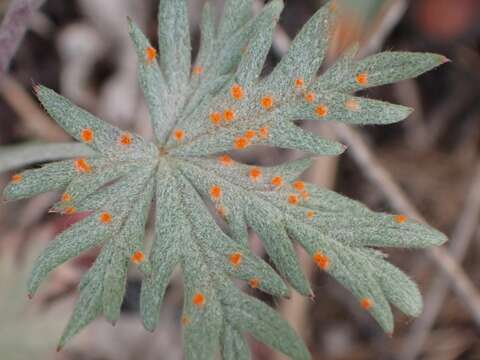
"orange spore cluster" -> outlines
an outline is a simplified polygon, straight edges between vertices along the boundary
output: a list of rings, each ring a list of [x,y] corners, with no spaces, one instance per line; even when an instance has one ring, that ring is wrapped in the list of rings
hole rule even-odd
[[[205,69],[201,66],[194,66],[192,70],[193,74],[198,75],[199,75],[203,74],[204,70]]]
[[[289,204],[293,205],[297,205],[298,204],[300,200],[298,195],[294,194],[290,194],[288,197],[288,200]]]
[[[224,206],[220,205],[216,207],[216,209],[217,213],[220,217],[225,218],[227,210],[226,210]]]
[[[233,159],[228,155],[221,155],[218,159],[219,163],[224,166],[230,166],[234,164]]]
[[[360,303],[361,307],[365,310],[369,310],[373,307],[374,303],[372,299],[368,298],[363,298]]]
[[[294,189],[300,192],[304,191],[305,189],[305,183],[303,181],[299,180],[298,180],[293,183],[293,185]]]
[[[242,100],[244,97],[244,91],[242,87],[238,84],[235,84],[231,87],[230,92],[231,96],[236,100]]]
[[[176,129],[173,134],[174,138],[177,142],[180,142],[184,140],[185,138],[185,131],[182,129]]]
[[[11,182],[15,184],[19,184],[23,179],[23,176],[20,174],[14,174],[11,179]]]
[[[301,89],[304,85],[304,80],[301,78],[299,78],[295,80],[295,86],[297,89]]]
[[[315,111],[317,115],[317,116],[322,118],[328,115],[329,111],[328,107],[326,105],[322,104],[321,104],[316,107]]]
[[[257,133],[255,133],[257,132],[251,129],[250,129],[246,131],[244,135],[247,139],[251,140],[255,138]]]
[[[92,170],[91,166],[87,161],[86,159],[82,158],[74,161],[74,163],[76,170],[82,173],[90,173]]]
[[[106,211],[101,213],[99,219],[103,224],[107,224],[111,223],[112,219],[112,215],[108,212],[107,213]]]
[[[356,81],[359,85],[364,86],[368,85],[368,74],[366,72],[362,72],[362,73],[357,74],[356,79]]]
[[[270,96],[264,96],[261,100],[261,105],[265,110],[269,110],[273,107],[274,103],[274,99]]]
[[[226,109],[224,112],[223,116],[225,121],[229,123],[235,120],[236,114],[234,110],[232,109]]]
[[[134,253],[131,257],[132,262],[137,265],[141,264],[145,259],[145,255],[142,251],[138,250],[134,252]]]
[[[315,212],[312,210],[307,210],[306,215],[309,220],[312,220],[315,216]]]
[[[254,289],[257,289],[260,285],[260,279],[256,278],[253,278],[249,280],[249,286]]]
[[[238,150],[242,150],[246,148],[251,145],[251,140],[244,136],[240,137],[237,137],[234,141],[234,148]]]
[[[132,144],[133,140],[133,139],[132,135],[128,132],[126,132],[122,134],[119,139],[119,143],[124,146],[128,146]]]
[[[93,142],[94,137],[94,133],[92,129],[88,128],[84,128],[81,133],[81,137],[82,141],[86,143],[89,143]]]
[[[242,253],[238,252],[234,252],[229,256],[229,260],[232,266],[236,267],[238,266],[242,263],[243,259],[243,257]]]
[[[223,117],[222,118],[222,114],[219,112],[214,112],[212,113],[211,113],[209,117],[210,117],[210,121],[215,125],[220,125]]]
[[[345,103],[346,108],[350,110],[351,111],[356,111],[360,110],[360,106],[357,100],[355,99],[348,99]]]
[[[72,196],[68,193],[67,192],[63,193],[61,198],[63,202],[68,202],[72,200]]]
[[[405,215],[401,214],[400,215],[396,215],[394,218],[394,221],[399,224],[401,224],[405,223],[408,219],[409,218]]]
[[[70,206],[71,207],[66,207],[64,210],[64,214],[68,215],[72,215],[76,213],[77,211],[78,210],[74,207]]]
[[[198,307],[202,307],[205,305],[206,301],[206,299],[203,293],[199,292],[196,292],[192,299],[193,304]]]
[[[210,195],[212,200],[217,201],[222,197],[222,191],[221,187],[217,185],[213,185],[210,190]]]
[[[185,326],[189,325],[191,320],[190,319],[187,315],[182,315],[181,320],[180,319],[182,326]]]
[[[313,259],[316,264],[319,268],[323,270],[327,270],[328,269],[330,265],[330,261],[329,257],[322,252],[320,251],[316,251],[313,256]]]
[[[157,55],[157,50],[154,48],[150,46],[145,50],[145,53],[146,59],[148,63],[151,63],[156,59]]]
[[[250,180],[253,182],[257,182],[261,180],[262,178],[262,171],[260,168],[256,167],[255,167],[251,169],[250,168],[249,174]]]
[[[271,182],[273,186],[278,187],[279,187],[283,185],[283,177],[279,176],[276,176],[272,178]]]
[[[313,92],[309,92],[305,94],[305,97],[304,95],[306,101],[311,104],[312,103],[316,100],[316,94]]]
[[[269,128],[267,127],[263,127],[259,129],[258,133],[260,138],[263,139],[267,139],[269,135]]]

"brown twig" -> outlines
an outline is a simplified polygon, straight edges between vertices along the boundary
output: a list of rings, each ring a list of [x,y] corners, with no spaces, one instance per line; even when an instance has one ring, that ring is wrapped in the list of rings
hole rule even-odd
[[[413,360],[417,358],[435,321],[448,294],[449,286],[447,279],[443,277],[436,277],[425,298],[425,309],[423,313],[414,323],[410,334],[403,346],[404,350],[400,357],[403,360]],[[466,204],[452,235],[450,250],[453,258],[460,263],[465,256],[471,242],[475,238],[475,234],[480,235],[480,229],[478,221],[480,214],[480,163],[479,163],[471,185],[466,197]]]
[[[33,14],[39,7],[43,4],[44,0],[12,0],[0,26],[0,79],[7,72],[9,65],[19,46],[27,30]]]

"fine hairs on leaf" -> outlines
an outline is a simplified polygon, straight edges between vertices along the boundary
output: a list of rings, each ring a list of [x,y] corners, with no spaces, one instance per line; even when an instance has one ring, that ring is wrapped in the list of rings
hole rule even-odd
[[[192,64],[186,0],[161,0],[159,6],[158,51],[130,19],[129,30],[138,58],[139,81],[149,107],[154,135],[152,142],[104,122],[48,88],[36,84],[34,91],[48,114],[82,146],[81,151],[57,154],[48,153],[48,160],[66,159],[14,174],[3,195],[8,202],[55,190],[63,194],[50,211],[68,215],[85,211],[89,215],[56,237],[36,260],[27,288],[32,297],[43,280],[58,266],[93,247],[101,246],[100,254],[79,285],[80,296],[59,343],[59,349],[100,314],[113,324],[118,319],[125,290],[128,267],[132,264],[142,272],[141,313],[146,330],[155,331],[165,290],[176,266],[182,269],[184,284],[183,330],[185,359],[212,360],[220,353],[224,359],[250,359],[250,352],[244,336],[248,333],[293,359],[310,359],[306,346],[287,323],[270,307],[239,289],[233,280],[238,278],[254,289],[279,297],[288,297],[292,288],[306,297],[314,295],[295,254],[294,242],[304,248],[321,271],[326,271],[352,292],[361,307],[370,313],[387,333],[393,333],[392,305],[411,317],[419,315],[423,305],[417,286],[401,271],[386,261],[380,247],[419,248],[442,245],[447,239],[442,233],[405,216],[372,212],[362,204],[298,179],[311,164],[313,155],[340,155],[346,147],[336,141],[319,137],[295,125],[294,120],[337,121],[352,124],[390,124],[406,119],[413,109],[353,95],[355,91],[415,77],[447,61],[444,56],[426,53],[385,52],[358,60],[355,48],[349,49],[333,66],[319,74],[329,43],[329,35],[335,23],[335,7],[330,2],[316,12],[297,35],[289,50],[270,74],[260,77],[272,41],[273,33],[284,4],[279,0],[269,1],[256,17],[251,13],[251,0],[226,0],[224,14],[217,26],[214,6],[208,0],[203,11],[200,52]],[[245,165],[231,158],[230,150],[240,151],[258,145],[305,151],[305,158],[271,167]],[[273,266],[250,251],[247,228],[259,235]],[[147,254],[143,238],[150,211],[154,213],[155,239]],[[209,212],[208,205],[214,205],[216,213]],[[217,224],[223,218],[225,229]]]

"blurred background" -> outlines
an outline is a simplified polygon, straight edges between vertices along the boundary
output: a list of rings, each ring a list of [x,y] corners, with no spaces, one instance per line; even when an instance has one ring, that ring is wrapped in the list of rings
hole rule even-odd
[[[480,0],[338,0],[337,6],[341,19],[334,35],[326,65],[333,63],[341,51],[358,41],[361,57],[382,50],[428,51],[444,54],[451,62],[417,79],[370,90],[363,95],[413,107],[416,111],[404,122],[390,126],[357,128],[349,132],[332,126],[306,123],[302,126],[328,137],[337,137],[351,147],[342,157],[320,158],[304,178],[365,203],[376,211],[399,212],[398,202],[407,199],[429,223],[445,232],[451,239],[446,248],[456,260],[474,291],[468,294],[451,291],[438,266],[425,251],[388,250],[391,260],[418,282],[425,299],[425,313],[418,319],[409,319],[396,312],[396,332],[389,338],[359,306],[356,300],[332,279],[314,268],[305,254],[299,252],[316,294],[314,302],[295,296],[286,302],[263,297],[280,311],[306,340],[314,359],[330,360],[393,359],[403,360],[424,359],[480,359],[480,315],[472,304],[480,304],[480,235],[478,223],[480,210]],[[41,109],[31,90],[32,81],[45,84],[115,125],[151,137],[147,110],[136,81],[136,58],[127,33],[126,15],[131,16],[155,43],[157,0],[0,0],[0,147],[29,141],[60,142],[70,139]],[[120,320],[114,328],[103,319],[97,319],[60,353],[55,352],[56,344],[72,310],[79,279],[97,255],[95,250],[59,268],[32,302],[26,299],[25,284],[33,259],[54,236],[79,219],[46,213],[59,194],[45,194],[24,202],[0,204],[0,360],[44,359],[131,360],[182,359],[180,322],[182,298],[181,274],[175,275],[168,289],[162,311],[160,326],[155,333],[144,332],[138,314],[140,275],[132,270]],[[267,61],[267,73],[276,63],[289,40],[325,1],[319,0],[287,0],[276,42]],[[271,164],[302,156],[292,151],[253,149],[241,155],[242,160],[250,163]],[[204,0],[189,0],[193,50],[198,49],[200,13]],[[253,359],[285,359],[252,339]],[[9,181],[11,173],[0,173],[0,189]],[[252,234],[252,247],[260,252],[259,240]],[[220,12],[224,0],[214,0]]]

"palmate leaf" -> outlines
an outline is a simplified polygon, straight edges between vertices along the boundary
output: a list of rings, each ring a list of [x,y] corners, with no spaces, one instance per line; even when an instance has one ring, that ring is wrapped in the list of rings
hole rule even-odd
[[[232,280],[237,279],[276,297],[289,296],[288,284],[303,295],[314,296],[296,257],[293,245],[297,241],[312,257],[312,261],[349,289],[387,332],[393,332],[392,304],[408,315],[417,316],[423,303],[416,285],[402,272],[387,262],[379,247],[419,248],[442,244],[446,239],[444,235],[429,227],[402,216],[372,212],[363,205],[335,193],[296,179],[311,165],[311,155],[338,155],[346,149],[341,143],[319,137],[298,127],[294,120],[338,121],[355,124],[386,124],[404,120],[412,110],[405,107],[353,96],[354,91],[416,76],[445,62],[445,58],[435,54],[386,52],[358,61],[355,48],[348,50],[338,62],[317,77],[328,46],[328,36],[335,19],[331,5],[326,5],[315,14],[298,34],[286,55],[269,75],[260,77],[283,2],[278,0],[270,1],[256,18],[251,16],[251,0],[226,0],[224,17],[216,27],[213,4],[207,2],[203,14],[200,51],[192,69],[186,0],[161,0],[159,10],[159,62],[156,51],[137,26],[130,21],[130,32],[139,60],[139,80],[149,107],[154,133],[153,143],[107,124],[45,87],[34,88],[46,111],[73,137],[91,148],[86,157],[55,162],[15,175],[3,194],[7,200],[20,199],[53,190],[63,191],[62,199],[51,210],[69,214],[77,211],[88,212],[88,216],[59,235],[38,259],[29,282],[29,292],[33,295],[40,283],[54,268],[94,246],[103,246],[97,260],[81,281],[79,300],[60,342],[60,347],[101,313],[112,323],[119,317],[129,262],[136,264],[144,274],[141,296],[141,312],[146,330],[153,331],[159,321],[160,307],[172,273],[178,265],[183,271],[185,287],[183,324],[186,359],[213,359],[220,351],[224,359],[249,359],[250,354],[243,335],[248,333],[294,359],[309,359],[307,348],[289,326],[270,307],[240,291]],[[257,144],[305,151],[309,153],[304,159],[272,167],[249,166],[235,161],[225,152],[244,149]],[[248,228],[259,235],[276,270],[251,252],[248,245]],[[148,255],[144,255],[143,234],[153,199],[155,204],[155,239]],[[210,212],[209,202],[218,213]]]

